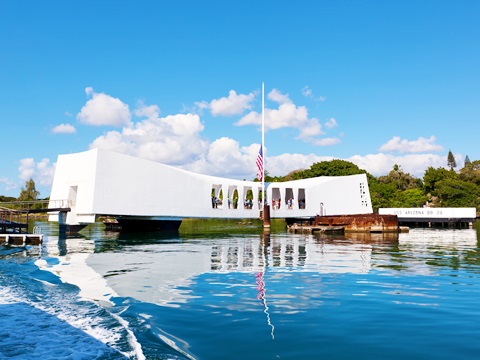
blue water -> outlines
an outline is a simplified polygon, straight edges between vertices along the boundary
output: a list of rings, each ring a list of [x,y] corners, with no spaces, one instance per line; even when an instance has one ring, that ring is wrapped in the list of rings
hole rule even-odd
[[[436,230],[412,229],[409,233],[386,237],[379,235],[326,236],[294,235],[286,233],[172,236],[157,233],[128,235],[104,232],[96,226],[81,237],[60,240],[44,223],[46,234],[43,245],[24,248],[0,247],[0,359],[322,359],[478,359],[480,351],[480,253],[476,230]]]

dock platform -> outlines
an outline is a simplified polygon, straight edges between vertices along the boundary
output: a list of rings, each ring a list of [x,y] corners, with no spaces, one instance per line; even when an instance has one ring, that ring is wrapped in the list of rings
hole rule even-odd
[[[43,234],[16,234],[14,233],[10,234],[0,234],[0,245],[20,246],[33,245],[39,245],[43,243]]]

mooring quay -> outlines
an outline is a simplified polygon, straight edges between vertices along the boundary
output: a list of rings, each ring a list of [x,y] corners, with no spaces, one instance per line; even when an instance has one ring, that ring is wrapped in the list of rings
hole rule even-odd
[[[71,210],[66,206],[48,208],[49,201],[39,200],[40,201],[12,202],[8,203],[9,207],[0,206],[0,244],[9,245],[17,245],[21,246],[32,245],[40,245],[43,241],[43,235],[38,227],[33,227],[33,233],[28,233],[29,214],[57,212],[58,213],[65,213]]]
[[[0,234],[0,244],[5,245],[23,246],[30,245],[40,245],[43,241],[43,234]]]

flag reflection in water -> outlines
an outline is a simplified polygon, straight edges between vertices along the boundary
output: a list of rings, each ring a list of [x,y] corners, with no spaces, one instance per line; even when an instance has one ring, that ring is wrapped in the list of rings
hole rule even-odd
[[[267,302],[266,294],[265,273],[267,269],[267,262],[268,257],[265,256],[265,253],[268,252],[268,247],[270,243],[270,236],[269,232],[265,232],[262,239],[261,244],[263,248],[262,254],[263,260],[263,264],[264,266],[263,271],[256,273],[255,278],[256,276],[257,292],[257,299],[262,301],[264,308],[264,312],[267,318],[267,323],[271,328],[271,334],[273,340],[274,338],[274,326],[271,321],[270,315],[268,311],[269,310]]]

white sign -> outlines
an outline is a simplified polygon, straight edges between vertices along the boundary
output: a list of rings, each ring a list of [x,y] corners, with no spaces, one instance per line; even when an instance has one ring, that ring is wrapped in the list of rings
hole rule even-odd
[[[453,219],[457,218],[474,219],[476,218],[476,208],[380,208],[378,212],[382,215],[396,215],[400,218],[438,218]]]

